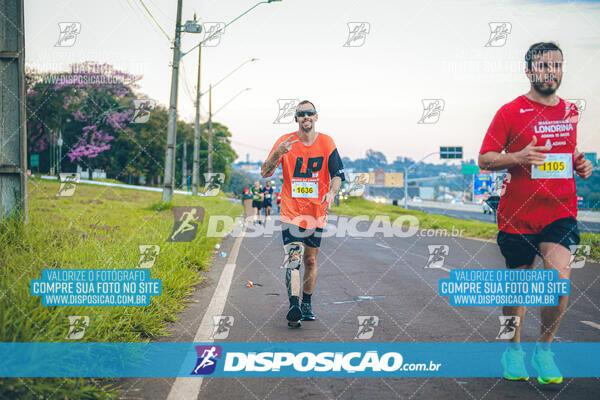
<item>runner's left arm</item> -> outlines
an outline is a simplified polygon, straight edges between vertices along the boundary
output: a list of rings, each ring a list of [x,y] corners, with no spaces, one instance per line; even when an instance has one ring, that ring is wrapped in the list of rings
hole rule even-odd
[[[323,198],[321,202],[327,202],[327,206],[326,211],[330,208],[340,188],[341,184],[345,179],[344,169],[342,161],[336,148],[334,148],[328,159],[328,168],[331,181],[329,186],[330,188]]]
[[[579,177],[583,179],[587,179],[592,174],[593,168],[591,161],[585,158],[585,153],[580,153],[576,148],[574,155],[574,167],[575,171]]]

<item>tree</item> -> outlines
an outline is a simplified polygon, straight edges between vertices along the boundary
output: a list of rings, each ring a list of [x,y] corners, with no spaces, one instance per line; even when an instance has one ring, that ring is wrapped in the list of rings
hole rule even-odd
[[[91,62],[73,64],[68,78],[56,81],[55,90],[63,88],[70,89],[64,99],[63,108],[70,111],[75,121],[81,130],[81,134],[71,146],[67,154],[71,162],[86,162],[91,176],[93,159],[97,158],[99,154],[111,148],[110,142],[129,128],[133,115],[132,101],[134,97],[134,87],[138,87],[136,83],[142,77],[115,70],[111,65]]]
[[[370,149],[368,149],[366,153],[366,158],[368,163],[370,167],[375,168],[385,168],[387,164],[387,160],[385,156],[382,152],[380,152]]]
[[[29,152],[42,153],[51,145],[55,146],[60,131],[62,133],[66,158],[68,156],[67,169],[72,169],[74,163],[85,162],[88,166],[88,170],[92,171],[92,160],[111,148],[110,142],[117,136],[128,129],[133,113],[132,101],[134,97],[134,90],[140,77],[117,70],[108,64],[102,64],[94,62],[72,63],[69,72],[58,73],[40,72],[29,70],[27,79],[28,87],[27,94],[29,142]],[[49,151],[44,160],[47,164],[52,156]]]

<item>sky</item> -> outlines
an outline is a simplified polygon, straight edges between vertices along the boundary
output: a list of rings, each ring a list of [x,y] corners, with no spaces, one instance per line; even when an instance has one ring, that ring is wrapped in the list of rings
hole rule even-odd
[[[444,146],[463,146],[465,159],[476,158],[486,130],[498,108],[529,90],[523,59],[529,45],[541,41],[556,41],[564,52],[564,76],[558,95],[566,99],[581,99],[585,105],[577,131],[580,151],[600,151],[600,30],[600,2],[554,1],[491,1],[297,0],[287,0],[261,5],[227,27],[217,45],[202,48],[201,88],[202,92],[250,58],[258,61],[248,62],[213,90],[213,112],[225,105],[213,118],[231,130],[233,146],[241,160],[262,161],[278,137],[298,128],[292,123],[276,123],[281,99],[312,100],[319,113],[316,130],[332,136],[342,157],[363,158],[367,149],[382,151],[390,162],[401,156],[418,160]],[[71,63],[89,60],[109,63],[122,70],[141,75],[139,92],[166,106],[169,102],[176,8],[176,0],[25,0],[26,65],[42,71],[66,71]],[[257,0],[183,0],[182,21],[191,20],[195,12],[200,23],[229,22],[256,4]],[[179,83],[178,113],[181,119],[193,121],[199,51],[194,50],[183,57]],[[55,46],[60,34],[59,23],[78,22],[80,30],[71,46]],[[183,33],[181,49],[186,52],[200,42],[205,34]],[[434,100],[444,108],[438,115],[422,119],[424,106]],[[201,120],[207,120],[208,96],[202,97]],[[491,34],[491,28],[503,23],[505,38]],[[362,38],[349,34],[358,24],[365,33]],[[440,162],[436,156],[430,156],[428,162]]]

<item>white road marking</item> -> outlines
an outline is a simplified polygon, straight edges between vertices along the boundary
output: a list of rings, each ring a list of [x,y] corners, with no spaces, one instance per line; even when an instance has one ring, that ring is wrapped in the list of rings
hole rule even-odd
[[[597,329],[600,329],[600,324],[594,322],[588,321],[579,321],[589,326],[593,327]]]
[[[237,237],[225,266],[222,272],[218,283],[198,329],[195,335],[193,342],[213,342],[214,340],[210,338],[214,329],[213,322],[213,316],[218,315],[222,315],[229,291],[236,266],[236,261],[245,231],[244,225],[241,235]],[[203,379],[202,377],[177,377],[170,390],[167,400],[178,400],[197,399],[200,392]],[[187,368],[191,371],[192,365]]]
[[[378,243],[375,244],[378,246],[384,248],[390,249],[391,247],[384,244]]]

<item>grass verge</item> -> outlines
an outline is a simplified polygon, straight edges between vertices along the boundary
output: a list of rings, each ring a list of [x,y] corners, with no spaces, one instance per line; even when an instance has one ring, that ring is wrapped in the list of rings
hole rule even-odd
[[[398,206],[379,204],[368,201],[360,197],[352,197],[345,200],[340,201],[340,206],[331,208],[333,212],[340,215],[355,216],[362,215],[372,219],[377,215],[390,217],[390,222],[401,215],[411,215],[417,217],[419,221],[419,229],[445,229],[450,232],[454,228],[459,230],[464,229],[462,237],[476,238],[480,239],[495,240],[497,236],[498,229],[496,224],[470,220],[465,220],[439,215],[433,215],[415,210],[408,210]],[[592,233],[581,233],[581,245],[590,245],[590,254],[589,258],[593,260],[600,260],[600,234]]]
[[[242,213],[241,205],[231,203],[221,197],[196,197],[175,195],[171,204],[160,203],[162,193],[79,184],[73,197],[57,197],[59,182],[33,179],[29,183],[29,225],[24,229],[9,219],[0,226],[0,342],[64,342],[69,328],[68,315],[89,316],[90,322],[81,341],[92,342],[135,342],[148,341],[159,336],[168,336],[167,325],[176,320],[176,314],[183,311],[187,299],[202,278],[199,272],[209,267],[215,246],[222,238],[206,236],[207,222],[210,215],[226,215],[234,217]],[[144,307],[42,307],[40,297],[30,295],[30,281],[41,277],[41,269],[58,268],[88,268],[92,269],[135,268],[140,256],[139,245],[158,244],[161,251],[151,271],[152,278],[162,280],[162,295],[152,297],[151,305]],[[0,398],[36,399],[53,398],[108,399],[118,397],[119,389],[110,385],[111,380],[76,378],[0,378]],[[200,225],[194,241],[186,243],[165,242],[173,228],[172,206],[202,206],[205,210],[204,223]]]

